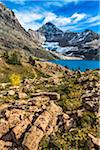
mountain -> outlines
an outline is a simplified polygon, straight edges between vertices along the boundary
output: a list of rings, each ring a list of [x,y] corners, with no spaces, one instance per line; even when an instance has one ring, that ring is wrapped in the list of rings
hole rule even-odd
[[[38,43],[37,39],[32,38],[30,34],[22,27],[15,15],[13,11],[7,8],[1,3],[0,4],[0,53],[3,53],[5,51],[10,51],[15,50],[21,53],[29,56],[30,55],[32,55],[36,57],[47,59],[53,59],[54,57],[48,52],[43,49]]]
[[[43,34],[46,38],[46,42],[44,46],[46,48],[53,51],[59,52],[65,56],[80,57],[78,58],[85,59],[99,59],[99,51],[98,51],[100,48],[100,36],[99,34],[94,32],[91,30],[86,30],[82,32],[74,32],[68,31],[64,32],[59,29],[53,24],[49,22],[47,23],[37,30],[39,32]]]
[[[41,33],[46,37],[46,41],[49,42],[57,42],[61,40],[59,39],[61,39],[63,35],[63,31],[62,31],[55,26],[55,25],[50,22],[47,23],[38,29],[37,31]]]

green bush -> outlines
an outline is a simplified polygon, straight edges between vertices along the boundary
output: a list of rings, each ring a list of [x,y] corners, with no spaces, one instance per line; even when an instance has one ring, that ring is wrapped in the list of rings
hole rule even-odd
[[[91,126],[95,123],[93,122],[96,122],[96,115],[95,117],[94,113],[90,112],[84,112],[83,116],[82,117],[79,122],[79,125],[82,127],[86,127]]]
[[[79,109],[77,108],[81,107],[82,103],[81,104],[81,99],[82,91],[80,86],[79,88],[76,84],[74,87],[74,84],[72,88],[72,84],[71,87],[68,87],[65,89],[63,89],[67,92],[65,92],[61,95],[61,99],[58,101],[58,104],[62,107],[64,111],[68,110],[72,111],[73,110]],[[70,86],[70,84],[68,85]]]
[[[5,52],[4,54],[4,58],[5,58],[7,63],[15,65],[17,64],[18,65],[22,64],[21,63],[21,57],[20,53],[16,52],[18,51],[14,51],[12,52]]]
[[[59,135],[55,136],[51,135],[49,138],[45,138],[41,141],[40,146],[41,148],[39,149],[44,150],[51,150],[49,149],[54,150],[66,150],[67,146],[66,148],[66,141],[60,136]]]

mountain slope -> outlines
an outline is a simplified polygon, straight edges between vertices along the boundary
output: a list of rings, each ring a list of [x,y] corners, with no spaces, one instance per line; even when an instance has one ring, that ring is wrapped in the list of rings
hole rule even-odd
[[[15,15],[14,12],[5,7],[1,2],[0,4],[0,53],[4,52],[4,50],[17,50],[25,54],[26,55],[31,55],[29,54],[36,56],[34,57],[38,57],[48,59],[53,59],[54,57],[48,52],[44,50],[43,49],[43,48],[38,45],[36,41],[32,39],[29,33],[25,31],[25,30],[21,25]]]

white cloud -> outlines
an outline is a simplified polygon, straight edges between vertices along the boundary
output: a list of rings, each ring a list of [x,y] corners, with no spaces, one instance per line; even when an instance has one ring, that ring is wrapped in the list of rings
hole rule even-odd
[[[17,3],[24,2],[28,2],[37,1],[35,0],[4,0],[7,1]],[[65,0],[63,1],[67,3],[68,1],[68,3],[71,2],[78,2],[80,0]],[[56,0],[51,0],[51,2],[59,2],[60,1],[61,2],[63,0],[54,1]],[[42,1],[46,1],[47,3],[47,0],[40,0]]]
[[[98,25],[99,26],[100,25],[100,21],[96,22],[95,22],[88,25],[90,27],[97,26]]]
[[[58,18],[57,19],[57,24],[59,24],[59,26],[64,26],[70,23],[71,23],[71,19],[69,18],[64,17],[60,17]],[[55,21],[56,21],[56,20],[55,19]]]
[[[76,24],[77,29],[78,28],[81,28],[86,29],[87,27],[87,29],[91,27],[97,26],[98,25],[99,27],[100,23],[100,15],[95,16],[87,15],[86,19],[81,22],[78,24]],[[75,27],[74,24],[73,27]]]
[[[58,1],[57,0],[50,0],[50,1],[47,1],[47,0],[41,0],[41,1],[46,1],[46,4],[47,6],[57,6],[57,7],[61,7],[67,4],[69,4],[69,3],[74,2],[76,4],[79,2],[79,0],[63,0],[63,1],[62,0],[58,0]],[[81,1],[81,0],[80,1]]]
[[[61,16],[57,16],[56,14],[50,12],[49,11],[46,15],[44,20],[43,23],[44,24],[48,22],[51,22],[58,26],[64,26],[70,23],[71,21],[71,19],[66,17]]]
[[[76,31],[76,32],[80,30],[84,30],[84,27],[80,27],[76,25],[77,26],[72,26],[74,25],[70,26],[67,26],[63,28],[63,31],[72,31],[72,32]]]
[[[70,23],[71,25],[77,23],[83,19],[87,16],[85,13],[80,13],[82,14],[74,13],[71,17],[57,16],[56,14],[49,12],[48,14],[46,11],[44,22],[43,20],[44,25],[46,22],[51,22],[58,26],[59,27],[68,26]]]
[[[25,11],[21,11],[13,10],[15,13],[19,21],[23,27],[27,30],[30,28],[34,29],[38,29],[36,28],[40,27],[38,23],[35,21],[39,20],[38,21],[42,19],[43,19],[43,15],[39,13],[35,12],[31,10]]]
[[[82,0],[62,0],[64,1],[60,0],[56,1],[58,0],[49,0],[51,1],[45,0],[39,0],[42,2],[46,2],[47,7],[48,6],[52,5],[57,6],[62,6],[68,3],[73,2],[76,4],[80,1]],[[36,0],[0,0],[1,2],[5,2],[6,1],[11,2],[17,4],[24,5],[26,1],[27,2],[31,2],[30,3],[38,1]]]
[[[21,12],[15,11],[17,18],[18,16],[19,21],[26,23],[36,20],[39,20],[43,18],[44,17],[40,14],[35,13],[30,11],[25,11]]]
[[[100,21],[100,15],[95,16],[91,17],[90,17],[87,22],[90,23],[97,22],[95,21]]]
[[[76,23],[80,21],[86,17],[87,15],[84,13],[78,14],[80,13],[74,13],[71,17],[72,20],[73,18],[73,23]]]
[[[88,29],[91,27],[97,26],[98,25],[99,27],[100,23],[100,18],[99,20],[100,16],[99,15],[95,16],[91,16],[87,15],[88,17],[85,18],[87,19],[82,21],[82,22],[74,24],[75,23],[71,23],[70,25],[63,27],[63,30],[66,31],[67,30],[76,31]]]
[[[71,22],[71,19],[66,17],[61,16],[57,16],[56,14],[50,12],[44,11],[46,10],[42,11],[44,10],[41,11],[42,13],[41,12],[40,14],[40,9],[36,8],[38,9],[35,9],[35,13],[33,10],[21,11],[13,10],[15,13],[19,21],[23,27],[27,30],[29,29],[27,28],[37,29],[42,25],[48,22],[52,22],[53,23],[57,26],[59,27],[64,26],[65,26]],[[41,23],[37,23],[37,21],[39,21],[40,19]]]
[[[53,13],[49,12],[45,14],[45,18],[43,22],[45,25],[45,23],[54,21],[56,18],[57,16]]]

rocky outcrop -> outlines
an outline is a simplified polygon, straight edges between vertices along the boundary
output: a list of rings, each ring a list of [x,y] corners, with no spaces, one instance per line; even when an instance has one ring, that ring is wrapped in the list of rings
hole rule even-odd
[[[84,106],[87,110],[99,113],[99,104],[100,106],[99,102],[99,98],[100,94],[99,91],[99,87],[100,83],[97,83],[97,80],[96,82],[94,78],[94,82],[87,83],[87,86],[85,86],[86,92],[82,97],[82,101]]]
[[[80,82],[83,86],[85,92],[83,93],[82,98],[82,103],[85,109],[88,111],[94,112],[96,116],[99,116],[100,115],[99,104],[100,106],[99,102],[99,98],[100,94],[99,91],[100,83],[96,77],[92,76],[89,77],[89,73],[86,77],[81,77],[79,80],[79,84]],[[99,78],[99,73],[98,76]]]
[[[19,34],[19,39],[21,35],[21,33],[26,41],[26,38],[30,40],[32,40],[28,32],[25,31],[25,30],[21,25],[16,17],[14,12],[13,11],[9,9],[1,3],[0,4],[0,26],[2,33],[5,28],[6,30],[5,29],[5,33],[7,29],[9,29],[9,33],[11,34],[13,30],[14,32],[15,30],[16,34]],[[2,34],[2,40],[3,38],[4,34],[3,36]],[[13,42],[13,37],[12,40]]]
[[[30,38],[30,36],[21,25],[16,17],[14,12],[13,11],[9,9],[1,3],[0,4],[0,21],[1,23],[5,22],[5,24],[11,27],[13,27],[13,29],[17,29],[16,30],[21,32],[26,35],[26,36]]]
[[[34,125],[26,136],[24,142],[23,142],[26,147],[31,150],[37,150],[38,148],[39,143],[45,134],[45,132],[48,132],[48,129],[49,131],[51,130],[49,129],[48,128],[48,126],[52,128],[52,124],[50,124],[53,119],[54,121],[55,117],[57,117],[61,112],[61,111],[60,107],[57,106],[53,103],[51,103],[50,106],[47,107],[47,110],[42,113],[37,119],[34,124]],[[50,132],[49,132],[50,135],[51,132]],[[55,123],[55,125],[54,128],[56,125]]]
[[[49,96],[50,100],[59,100],[60,99],[60,95],[58,93],[50,92],[52,93],[48,92],[42,92],[38,93],[34,93],[30,96],[32,97],[43,96]]]
[[[57,116],[61,114],[62,114],[62,109],[58,106],[52,101],[50,103],[48,100],[46,105],[47,105],[45,109],[41,107],[39,109],[39,107],[35,101],[31,99],[31,100],[26,101],[22,100],[24,101],[15,102],[14,104],[8,103],[6,109],[3,109],[2,108],[0,117],[2,118],[0,122],[0,142],[2,147],[0,147],[0,150],[5,148],[8,150],[8,148],[13,149],[15,148],[19,150],[20,148],[23,149],[24,147],[30,150],[37,150],[39,145],[39,143],[43,137],[43,136],[48,135],[49,135],[57,129],[56,125],[57,121]],[[42,96],[41,99],[42,101]]]
[[[34,70],[35,75],[33,79],[24,79],[22,83],[18,86],[11,86],[10,83],[5,84],[3,83],[0,84],[0,98],[1,96],[0,105],[0,150],[27,150],[25,149],[32,150],[38,150],[39,148],[39,144],[43,138],[44,136],[48,137],[52,134],[56,133],[58,130],[60,126],[59,116],[64,116],[64,126],[69,127],[73,125],[70,123],[70,119],[71,119],[68,115],[64,114],[62,108],[55,103],[60,100],[60,94],[56,92],[53,92],[45,91],[45,87],[42,89],[37,88],[40,85],[38,84],[42,85],[46,82],[48,83],[48,87],[49,89],[49,85],[53,85],[56,81],[55,85],[61,82],[61,78],[64,77],[65,70],[70,77],[71,72],[67,69],[52,63],[46,62],[38,62],[40,61],[36,62],[34,68],[33,65],[31,70]],[[47,77],[43,76],[38,75],[38,70],[42,71],[42,75],[45,73],[48,75]],[[22,66],[25,67],[25,66],[29,68],[31,66],[27,63],[26,63]],[[53,81],[53,76],[54,77],[54,83]],[[57,71],[54,73],[55,69]],[[5,99],[5,101],[2,100]],[[51,82],[52,79],[52,84]]]

